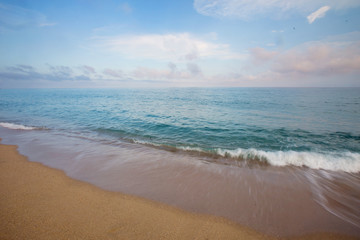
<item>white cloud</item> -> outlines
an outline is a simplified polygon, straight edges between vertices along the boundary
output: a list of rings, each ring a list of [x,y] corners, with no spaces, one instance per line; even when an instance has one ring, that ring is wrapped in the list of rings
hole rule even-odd
[[[330,8],[329,6],[324,6],[320,8],[319,9],[312,13],[308,16],[307,15],[307,19],[310,25],[311,24],[316,20],[316,19],[324,17],[327,11],[331,9]]]
[[[360,6],[360,1],[356,0],[345,0],[341,1],[337,0],[304,0],[300,1],[278,0],[268,1],[270,0],[194,0],[194,7],[198,13],[208,16],[219,17],[233,17],[243,19],[248,19],[256,16],[268,14],[271,16],[280,16],[286,12],[294,11],[307,14],[325,5],[330,7],[333,9],[346,9]]]
[[[233,52],[228,44],[216,43],[204,40],[193,36],[188,33],[177,33],[175,34],[157,34],[137,35],[133,35],[110,37],[104,37],[96,38],[101,44],[101,46],[109,50],[120,54],[127,58],[140,59],[165,60],[169,61],[188,60],[194,60],[200,58],[234,59],[243,57],[241,55]]]

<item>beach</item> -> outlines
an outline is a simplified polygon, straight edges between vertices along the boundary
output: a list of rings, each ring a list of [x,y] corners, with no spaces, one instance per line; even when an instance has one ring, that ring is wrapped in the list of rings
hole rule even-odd
[[[249,239],[258,239],[266,236],[231,223],[224,219],[187,213],[183,211],[157,203],[126,195],[102,190],[89,184],[68,178],[63,172],[45,167],[38,163],[28,162],[25,157],[18,154],[15,146],[0,145],[1,165],[1,208],[0,219],[1,225],[0,229],[1,239],[239,239],[240,236]]]
[[[186,212],[173,207],[136,197],[110,191],[106,191],[89,184],[69,178],[62,171],[46,167],[41,164],[28,161],[26,157],[19,154],[16,146],[0,145],[0,161],[1,167],[0,182],[1,186],[0,213],[0,239],[277,239],[273,236],[268,236],[222,218]],[[334,234],[319,233],[310,235],[297,237],[292,239],[357,239],[349,236]]]
[[[55,231],[85,238],[98,228],[102,235],[101,239],[113,229],[120,234],[140,233],[153,234],[155,239],[164,238],[193,239],[199,237],[219,239],[239,238],[246,228],[258,238],[265,236],[287,238],[333,234],[360,237],[360,211],[359,207],[360,191],[360,157],[357,104],[359,100],[356,90],[308,89],[177,89],[129,90],[33,89],[29,90],[2,90],[0,96],[0,136],[3,144],[16,146],[18,153],[26,158],[21,167],[10,164],[11,169],[2,168],[2,194],[2,214],[7,213],[8,219],[18,216],[14,226],[10,220],[2,221],[12,234],[26,229],[20,223],[31,228],[36,226],[46,232]],[[149,213],[145,214],[143,207],[132,206],[132,202],[149,207]],[[60,176],[62,180],[57,181],[56,186],[48,185]],[[30,170],[29,166],[37,166],[34,172],[24,173]],[[271,97],[259,99],[258,95],[266,95]],[[337,97],[336,105],[331,101]],[[149,237],[134,236],[141,239]],[[46,172],[46,177],[39,172]]]
[[[19,239],[222,239],[360,239],[360,1],[249,1],[245,0],[133,1],[20,1],[0,0],[0,240]]]

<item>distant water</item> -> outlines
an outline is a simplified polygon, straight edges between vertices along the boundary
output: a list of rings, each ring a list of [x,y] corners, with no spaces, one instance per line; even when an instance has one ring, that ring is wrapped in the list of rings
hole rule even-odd
[[[190,154],[203,154],[216,159],[225,159],[226,164],[237,164],[246,162],[282,166],[305,166],[311,168],[358,173],[360,168],[360,89],[334,88],[191,88],[182,89],[163,89],[48,89],[0,90],[0,126],[12,129],[35,130],[46,130],[112,144],[118,142],[126,142],[145,145],[170,151],[184,151]]]

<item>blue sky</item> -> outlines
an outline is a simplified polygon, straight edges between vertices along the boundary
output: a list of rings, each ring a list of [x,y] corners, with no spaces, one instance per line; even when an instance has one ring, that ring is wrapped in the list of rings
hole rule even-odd
[[[261,0],[238,0],[122,1],[109,0],[33,1],[0,1],[0,88],[55,87],[174,87],[323,87],[360,87],[360,1],[356,0],[333,1],[313,0],[296,1],[284,0],[271,1]]]

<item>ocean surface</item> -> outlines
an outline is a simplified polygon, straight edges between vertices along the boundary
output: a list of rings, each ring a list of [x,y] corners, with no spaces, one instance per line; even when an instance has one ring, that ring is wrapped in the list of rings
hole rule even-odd
[[[360,172],[360,89],[302,89],[292,88],[278,89],[274,88],[204,89],[133,89],[101,90],[86,89],[76,90],[0,90],[0,126],[11,128],[36,129],[44,129],[101,141],[125,141],[173,150],[193,151],[211,155],[232,158],[234,162],[240,160],[260,162],[279,166],[292,165],[326,169],[337,171]]]
[[[93,183],[107,189],[129,192],[133,194],[171,203],[170,196],[162,193],[170,190],[165,187],[156,194],[156,190],[143,187],[143,182],[165,173],[159,173],[161,167],[179,164],[178,169],[186,169],[191,166],[206,175],[206,169],[221,176],[232,174],[239,180],[239,174],[252,176],[243,169],[260,172],[257,176],[272,178],[271,171],[277,176],[285,172],[289,173],[287,179],[291,176],[301,182],[305,181],[314,201],[328,212],[348,223],[356,229],[360,229],[360,88],[167,88],[158,89],[0,89],[0,124],[3,141],[19,145],[22,152],[35,160],[42,158],[44,164],[62,169],[70,176]],[[113,172],[117,167],[134,173],[120,183]],[[179,203],[174,200],[176,206],[199,209],[193,205]],[[162,178],[161,182],[173,178],[171,174]],[[76,163],[65,162],[65,158],[75,159]],[[107,156],[107,162],[96,160],[104,157]],[[46,153],[38,154],[45,148],[49,149]],[[250,189],[259,188],[255,186],[245,190],[250,194]],[[178,171],[169,167],[166,171]],[[218,214],[235,220],[226,214]],[[188,175],[184,170],[182,178]],[[188,177],[198,174],[191,172]],[[60,158],[52,157],[51,152]],[[204,183],[210,179],[203,178]]]

